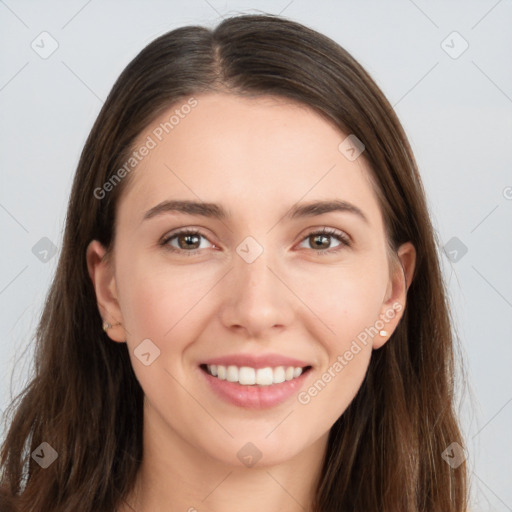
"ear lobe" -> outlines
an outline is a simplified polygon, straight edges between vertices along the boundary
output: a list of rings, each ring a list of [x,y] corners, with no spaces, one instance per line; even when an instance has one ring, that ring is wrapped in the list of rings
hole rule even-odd
[[[407,297],[407,292],[412,282],[414,275],[416,260],[416,251],[414,246],[409,241],[400,246],[397,252],[397,260],[391,273],[386,296],[387,297],[383,303],[379,320],[385,325],[374,338],[373,343],[373,349],[381,348],[389,339],[396,328],[403,314],[405,308]]]
[[[126,336],[123,326],[123,320],[117,296],[116,286],[113,265],[106,255],[107,251],[98,240],[94,240],[89,243],[86,252],[86,257],[88,272],[95,290],[96,298],[100,315],[104,321],[112,325],[106,332],[113,341],[120,342],[125,342]]]

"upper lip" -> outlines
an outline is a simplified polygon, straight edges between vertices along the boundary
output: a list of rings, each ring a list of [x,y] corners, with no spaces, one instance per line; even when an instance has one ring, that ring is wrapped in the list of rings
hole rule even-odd
[[[276,354],[264,354],[260,355],[240,354],[232,354],[209,359],[201,364],[211,365],[215,365],[245,367],[251,367],[256,369],[268,367],[277,367],[281,366],[286,367],[303,367],[310,366],[308,363],[298,359]]]

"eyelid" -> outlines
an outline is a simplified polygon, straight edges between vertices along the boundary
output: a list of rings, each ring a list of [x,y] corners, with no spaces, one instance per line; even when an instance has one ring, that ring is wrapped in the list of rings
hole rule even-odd
[[[338,249],[322,249],[318,250],[310,249],[314,253],[321,255],[325,253],[335,253],[339,251],[344,247],[351,247],[353,242],[352,237],[343,231],[330,227],[325,226],[310,228],[306,234],[301,236],[298,243],[302,243],[308,238],[314,235],[322,235],[336,239],[341,243]],[[188,227],[186,228],[179,228],[164,235],[160,241],[159,244],[172,252],[190,255],[195,254],[205,249],[196,249],[186,250],[173,247],[169,245],[169,241],[181,235],[194,235],[202,237],[209,241],[212,246],[218,248],[218,245],[210,241],[208,236],[202,230],[202,228]]]
[[[176,230],[168,233],[161,238],[159,244],[172,252],[177,252],[183,254],[195,254],[203,249],[197,249],[185,250],[176,248],[169,245],[170,240],[181,235],[194,235],[199,236],[207,240],[213,247],[217,247],[217,245],[209,240],[209,236],[207,236],[200,228],[190,227],[185,228],[179,228]]]
[[[307,234],[302,236],[302,240],[303,239],[314,234],[323,234],[330,235],[334,236],[335,235],[346,240],[348,242],[353,242],[352,237],[347,233],[339,229],[331,227],[325,226],[317,226],[308,229]]]

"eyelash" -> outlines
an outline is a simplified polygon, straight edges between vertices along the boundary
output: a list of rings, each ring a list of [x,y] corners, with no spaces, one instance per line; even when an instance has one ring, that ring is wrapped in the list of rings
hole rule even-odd
[[[306,235],[300,242],[314,236],[322,236],[334,238],[340,242],[340,245],[335,249],[312,250],[317,255],[323,255],[336,253],[344,248],[351,247],[351,239],[347,235],[332,228],[326,228],[326,227],[321,230],[314,231]],[[186,250],[173,247],[167,244],[173,239],[183,235],[188,235],[199,236],[208,239],[204,234],[197,230],[191,229],[184,229],[165,237],[161,240],[160,245],[170,252],[184,254],[191,257],[201,251],[201,249]]]

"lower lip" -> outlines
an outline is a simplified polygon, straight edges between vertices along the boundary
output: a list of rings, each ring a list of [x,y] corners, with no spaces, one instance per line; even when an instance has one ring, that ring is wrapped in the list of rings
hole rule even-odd
[[[251,385],[253,386],[242,385],[238,383],[219,379],[200,369],[206,380],[213,390],[219,397],[235,406],[254,409],[260,409],[273,407],[281,404],[285,402],[298,392],[303,384],[304,380],[308,375],[311,369],[304,372],[298,377],[278,384],[274,384],[267,386]]]

